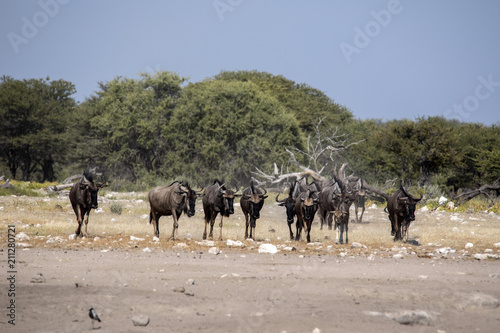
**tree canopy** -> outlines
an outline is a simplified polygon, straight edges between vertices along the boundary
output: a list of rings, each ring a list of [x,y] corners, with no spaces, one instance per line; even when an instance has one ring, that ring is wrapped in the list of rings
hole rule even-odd
[[[141,183],[145,188],[164,181],[182,178],[204,187],[218,177],[231,186],[246,186],[256,168],[272,173],[275,163],[293,169],[288,151],[293,151],[298,161],[316,170],[324,169],[327,174],[332,167],[348,162],[347,171],[362,177],[371,183],[382,183],[389,179],[402,178],[416,185],[436,185],[448,192],[496,181],[500,178],[500,130],[498,125],[489,126],[459,122],[438,117],[425,117],[388,121],[355,119],[348,108],[336,103],[322,92],[304,83],[298,84],[282,76],[256,71],[226,71],[200,82],[186,84],[188,79],[171,72],[142,73],[135,79],[118,77],[99,85],[98,91],[78,105],[71,96],[75,91],[74,84],[63,80],[37,79],[16,80],[5,76],[0,81],[0,172],[8,173],[11,178],[29,180],[52,180],[80,172],[86,168],[98,168],[108,180]]]

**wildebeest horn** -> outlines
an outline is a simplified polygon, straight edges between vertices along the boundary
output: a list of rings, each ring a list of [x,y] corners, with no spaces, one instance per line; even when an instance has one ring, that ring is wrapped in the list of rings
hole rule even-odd
[[[261,189],[265,192],[261,195],[263,196],[267,194],[267,192],[265,188],[261,187]]]
[[[284,203],[286,199],[280,200],[278,200],[279,194],[277,194],[275,200],[276,202],[280,203]]]

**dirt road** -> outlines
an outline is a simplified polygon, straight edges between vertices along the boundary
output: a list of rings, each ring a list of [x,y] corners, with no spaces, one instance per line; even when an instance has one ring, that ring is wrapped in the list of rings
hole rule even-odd
[[[4,314],[0,323],[0,331],[37,332],[88,332],[92,325],[87,311],[92,306],[103,321],[95,324],[99,332],[347,332],[496,332],[500,326],[500,264],[498,260],[463,260],[408,257],[401,259],[379,257],[324,255],[291,253],[263,254],[256,251],[233,251],[225,249],[219,254],[211,254],[206,250],[154,250],[145,253],[141,249],[129,250],[69,250],[32,248],[16,251],[17,271],[15,283],[15,326],[8,323],[9,317]],[[150,319],[146,327],[134,326],[132,317],[143,314]],[[6,281],[4,277],[1,284],[3,310],[7,313]],[[2,272],[6,272],[7,252],[2,250]]]

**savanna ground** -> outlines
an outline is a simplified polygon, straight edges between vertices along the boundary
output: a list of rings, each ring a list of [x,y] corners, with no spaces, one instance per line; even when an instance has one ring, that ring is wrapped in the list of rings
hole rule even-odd
[[[410,242],[403,244],[392,241],[388,219],[382,207],[367,207],[362,224],[349,223],[349,245],[335,244],[335,232],[313,224],[312,243],[290,241],[283,207],[276,207],[272,194],[267,200],[257,224],[256,241],[244,239],[244,217],[239,206],[235,206],[235,214],[223,222],[223,241],[202,241],[204,223],[201,201],[197,201],[197,212],[193,218],[181,217],[174,241],[168,239],[172,231],[172,217],[162,217],[160,221],[160,241],[153,239],[146,193],[104,193],[100,195],[99,212],[92,211],[88,228],[89,238],[70,239],[76,228],[75,217],[67,197],[36,197],[0,196],[0,230],[2,274],[0,303],[3,310],[0,331],[39,332],[78,332],[91,330],[88,308],[93,307],[103,321],[95,325],[99,332],[404,332],[497,332],[500,325],[500,243],[500,217],[492,213],[463,213],[419,210],[410,229]],[[8,225],[15,225],[15,283],[11,285],[8,263]],[[132,317],[143,314],[151,319],[147,327],[133,326]],[[261,244],[274,244],[280,252],[275,254],[259,253]],[[15,326],[8,323],[9,303],[15,301]],[[217,221],[213,236],[220,235]],[[242,243],[228,245],[228,239]],[[9,294],[13,287],[15,295]]]

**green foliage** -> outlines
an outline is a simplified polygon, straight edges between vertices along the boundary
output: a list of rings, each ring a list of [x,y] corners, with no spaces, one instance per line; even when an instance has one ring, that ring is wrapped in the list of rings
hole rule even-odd
[[[217,80],[228,81],[251,82],[255,84],[257,89],[276,98],[283,106],[287,112],[293,114],[301,129],[306,133],[311,133],[313,129],[313,125],[319,118],[324,119],[324,126],[331,127],[335,127],[344,124],[352,119],[352,114],[347,108],[336,103],[330,98],[318,89],[313,88],[306,84],[298,84],[280,75],[276,76],[266,72],[250,71],[240,71],[234,72],[228,71],[224,71],[214,77]]]
[[[7,164],[12,177],[16,178],[19,169],[22,173],[22,179],[31,180],[36,173],[41,181],[47,180],[52,181],[56,178],[54,167],[57,163],[65,163],[64,157],[68,150],[72,138],[71,133],[66,130],[73,120],[75,102],[70,96],[76,91],[74,85],[64,80],[49,81],[49,78],[43,79],[15,80],[9,77],[3,76],[0,81],[0,122],[1,126],[0,137],[0,158]]]
[[[101,85],[101,89],[96,97],[89,99],[82,107],[82,121],[88,120],[82,127],[81,135],[87,138],[77,147],[79,156],[86,165],[98,164],[108,177],[115,179],[123,179],[135,181],[150,174],[162,175],[162,167],[167,149],[162,135],[176,104],[181,91],[181,85],[185,79],[180,77],[176,74],[165,72],[160,72],[155,74],[141,74],[141,79],[137,80],[118,78]]]
[[[256,167],[270,169],[273,162],[282,163],[287,162],[288,156],[284,148],[293,146],[302,147],[302,138],[297,122],[292,115],[288,114],[276,99],[258,90],[255,84],[248,82],[226,82],[215,80],[207,80],[186,87],[167,129],[164,135],[170,148],[167,158],[170,174],[193,177],[196,182],[206,184],[211,183],[216,178],[222,178],[228,183],[246,182]]]
[[[370,184],[383,184],[389,180],[404,179],[407,185],[419,185],[428,196],[444,195],[450,197],[460,189],[474,188],[500,179],[500,126],[463,123],[438,117],[424,117],[413,120],[355,120],[347,108],[336,103],[322,92],[306,84],[298,84],[282,76],[258,71],[224,71],[214,77],[194,84],[184,85],[187,79],[170,72],[140,74],[138,79],[117,78],[105,83],[99,83],[99,91],[77,106],[71,96],[76,90],[72,83],[63,80],[35,79],[15,80],[6,76],[0,78],[0,173],[12,179],[51,181],[64,178],[89,168],[97,168],[104,180],[110,180],[111,190],[144,191],[158,185],[168,185],[174,180],[188,180],[194,187],[205,186],[218,178],[233,186],[247,184],[256,167],[270,174],[274,163],[292,168],[285,148],[308,149],[318,141],[319,133],[336,133],[347,143],[358,143],[344,150],[316,158],[295,155],[299,161],[314,168],[325,167],[324,175],[329,178],[332,168],[348,162],[347,173],[363,177]],[[326,142],[315,146],[322,152]],[[30,183],[35,190],[39,183]]]

